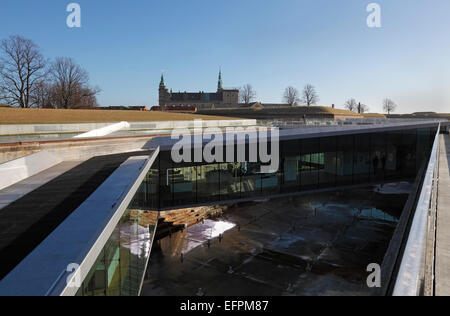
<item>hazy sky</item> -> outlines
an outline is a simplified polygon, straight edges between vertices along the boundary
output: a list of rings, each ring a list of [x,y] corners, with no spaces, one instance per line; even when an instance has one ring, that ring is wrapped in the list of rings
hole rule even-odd
[[[346,100],[352,97],[368,105],[372,112],[380,112],[383,98],[390,97],[399,104],[399,112],[430,111],[450,112],[450,0],[380,0],[376,1],[356,0],[190,0],[80,0],[76,1],[54,0],[1,0],[0,39],[16,34],[35,40],[47,57],[67,56],[72,57],[89,71],[92,85],[97,85],[103,90],[98,98],[101,105],[156,105],[158,96],[157,92],[161,71],[165,72],[167,86],[175,91],[216,91],[218,68],[222,67],[225,87],[237,87],[250,82],[258,93],[258,100],[266,103],[281,102],[283,91],[289,84],[300,89],[307,83],[315,85],[320,95],[320,104],[342,106]],[[82,28],[68,28],[66,24],[66,7],[71,1],[81,4]],[[382,27],[378,29],[368,28],[366,7],[373,1],[381,5]]]

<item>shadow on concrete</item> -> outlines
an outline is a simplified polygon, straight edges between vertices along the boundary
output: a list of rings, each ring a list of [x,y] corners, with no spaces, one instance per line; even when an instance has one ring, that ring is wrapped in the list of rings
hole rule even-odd
[[[151,154],[150,152],[137,152],[96,157],[88,160],[49,182],[9,205],[0,211],[0,281],[10,272],[76,209],[125,161],[132,156]]]

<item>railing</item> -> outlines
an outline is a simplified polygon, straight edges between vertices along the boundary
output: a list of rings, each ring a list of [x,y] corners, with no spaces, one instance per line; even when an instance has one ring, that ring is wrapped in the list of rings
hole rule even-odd
[[[273,126],[278,127],[282,129],[301,128],[309,128],[332,126],[350,126],[373,125],[381,126],[382,125],[388,126],[399,123],[424,122],[434,122],[438,123],[444,121],[439,119],[422,118],[406,119],[397,118],[393,119],[379,118],[360,118],[354,119],[348,118],[344,120],[334,119],[306,118],[304,119],[294,119],[290,120],[284,119],[272,119],[258,120],[258,125],[267,126]]]
[[[425,276],[426,260],[429,220],[430,211],[432,203],[433,190],[436,178],[435,177],[438,171],[437,165],[439,142],[439,138],[441,126],[439,126],[435,139],[429,163],[426,171],[420,195],[415,212],[408,238],[395,284],[393,296],[417,296],[422,294],[425,286]]]

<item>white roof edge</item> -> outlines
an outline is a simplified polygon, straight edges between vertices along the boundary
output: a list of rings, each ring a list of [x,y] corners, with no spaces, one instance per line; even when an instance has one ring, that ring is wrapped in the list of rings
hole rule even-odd
[[[66,219],[36,248],[0,282],[0,296],[15,296],[75,295],[79,288],[67,287],[67,281],[81,276],[81,281],[87,275],[120,219],[127,208],[159,153],[159,147],[149,156],[137,156],[131,157],[112,173],[108,179]],[[69,264],[76,264],[80,266],[76,273],[67,270]]]
[[[440,121],[418,121],[414,122],[407,122],[373,125],[361,125],[316,127],[312,127],[288,129],[279,129],[279,140],[282,141],[322,137],[341,136],[355,134],[373,133],[391,131],[397,131],[407,129],[425,128],[439,125]],[[169,136],[163,136],[159,137],[155,137],[144,145],[145,150],[159,147],[161,151],[169,150],[180,140],[176,139],[173,139]],[[258,138],[257,134],[253,134],[248,138],[248,142],[257,142]],[[203,140],[199,143],[193,142],[192,144],[193,148],[197,148],[200,144],[204,145],[210,140]],[[253,126],[248,129],[257,131],[258,127]],[[193,133],[182,136],[191,135],[193,138]],[[222,134],[226,134],[224,131]]]

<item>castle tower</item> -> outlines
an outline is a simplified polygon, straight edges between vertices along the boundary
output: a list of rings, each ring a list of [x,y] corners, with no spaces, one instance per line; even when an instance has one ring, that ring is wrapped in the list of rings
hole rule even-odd
[[[162,106],[167,105],[167,104],[170,100],[170,95],[168,90],[166,86],[165,87],[164,76],[162,73],[161,78],[160,84],[159,87],[159,105]]]
[[[165,88],[164,76],[162,73],[161,77],[160,86],[159,84],[161,90],[162,87],[163,88]]]
[[[221,70],[219,71],[218,86],[218,91],[224,90],[223,89],[222,74]]]

